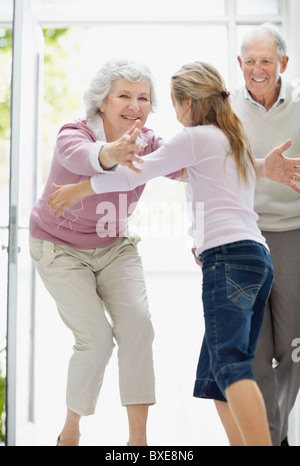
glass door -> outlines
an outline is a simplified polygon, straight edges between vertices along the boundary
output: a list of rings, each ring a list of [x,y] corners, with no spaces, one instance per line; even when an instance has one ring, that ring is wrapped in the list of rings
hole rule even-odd
[[[41,97],[41,81],[43,39],[41,30],[32,16],[29,0],[15,0],[14,5],[13,36],[13,49],[11,121],[10,172],[9,197],[9,221],[7,253],[8,257],[7,316],[7,358],[6,423],[6,445],[34,445],[34,322],[35,280],[33,267],[28,251],[28,224],[31,207],[36,197],[37,185],[37,164],[39,148],[39,113]]]
[[[8,262],[7,257],[9,205],[9,170],[10,148],[10,112],[11,90],[12,52],[12,32],[13,10],[13,0],[0,1],[0,109],[0,200],[0,304],[0,446],[5,442],[5,396],[6,374],[6,330],[7,286],[7,266]]]

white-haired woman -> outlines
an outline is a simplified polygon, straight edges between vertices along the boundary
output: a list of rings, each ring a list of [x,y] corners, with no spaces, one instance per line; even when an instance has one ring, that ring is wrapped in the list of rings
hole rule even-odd
[[[137,249],[138,238],[128,233],[127,222],[143,191],[144,185],[126,193],[111,193],[93,196],[79,203],[59,218],[50,213],[47,203],[49,196],[53,191],[52,184],[77,183],[106,170],[114,169],[110,159],[116,160],[123,150],[122,135],[125,143],[129,135],[125,134],[138,119],[142,126],[137,143],[132,145],[132,152],[143,156],[155,150],[162,144],[162,140],[144,126],[150,111],[156,102],[152,74],[146,66],[128,61],[112,61],[104,65],[91,82],[84,96],[87,119],[64,125],[59,131],[49,175],[42,195],[33,206],[30,222],[30,243],[31,255],[46,287],[56,302],[61,318],[74,334],[75,344],[69,367],[66,398],[67,406],[66,422],[58,440],[58,446],[78,446],[80,436],[80,418],[94,413],[106,366],[111,356],[115,341],[118,346],[119,378],[121,402],[127,409],[129,424],[129,445],[146,445],[146,425],[149,405],[155,404],[155,383],[153,366],[152,345],[154,334],[148,307],[142,264]],[[135,169],[131,159],[121,163]]]

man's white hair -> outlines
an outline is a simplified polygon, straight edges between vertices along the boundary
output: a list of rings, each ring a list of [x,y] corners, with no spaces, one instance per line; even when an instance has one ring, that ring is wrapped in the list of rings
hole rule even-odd
[[[276,46],[279,58],[281,59],[287,55],[287,47],[286,42],[279,30],[274,24],[270,23],[265,23],[255,28],[244,36],[241,46],[241,56],[243,59],[245,45],[251,42],[266,38],[271,36]]]

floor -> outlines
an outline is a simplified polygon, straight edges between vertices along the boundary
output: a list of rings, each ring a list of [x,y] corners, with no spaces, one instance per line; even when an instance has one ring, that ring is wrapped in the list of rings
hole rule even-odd
[[[227,440],[212,401],[196,399],[192,396],[196,366],[203,333],[203,327],[201,297],[201,273],[189,272],[182,273],[148,272],[146,278],[151,313],[156,334],[154,348],[157,395],[157,404],[150,408],[148,426],[148,445],[163,446],[218,446],[227,445]],[[41,285],[39,292],[37,318],[36,371],[36,406],[37,444],[45,446],[54,445],[63,423],[65,412],[65,402],[64,397],[67,367],[73,344],[72,338],[59,319],[53,302]],[[116,350],[108,366],[95,415],[83,419],[81,429],[81,446],[120,446],[126,444],[128,435],[126,409],[120,406],[118,383]]]
[[[201,297],[201,271],[196,270],[192,272],[146,272],[146,279],[150,308],[155,331],[154,355],[155,359],[157,404],[150,408],[148,426],[148,441],[150,446],[226,446],[228,442],[212,401],[195,399],[192,395],[198,355],[203,335],[203,323]],[[56,439],[63,425],[65,413],[65,402],[64,398],[68,360],[72,353],[73,338],[59,319],[54,302],[38,279],[36,363],[36,383],[35,408],[37,445],[46,446],[55,445]],[[118,385],[118,370],[115,350],[107,369],[96,412],[94,416],[83,418],[81,428],[81,446],[122,446],[126,444],[128,436],[126,411],[120,404]],[[300,394],[290,420],[290,430],[289,437],[290,445],[300,445]]]

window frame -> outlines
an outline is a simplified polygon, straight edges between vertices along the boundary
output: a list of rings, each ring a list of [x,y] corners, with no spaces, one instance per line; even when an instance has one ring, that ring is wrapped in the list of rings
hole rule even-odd
[[[249,25],[255,26],[267,22],[271,22],[278,25],[283,29],[284,33],[288,33],[288,25],[291,20],[291,4],[294,0],[277,0],[279,6],[277,15],[239,15],[237,12],[237,0],[224,0],[225,8],[225,15],[218,14],[212,15],[201,15],[198,19],[191,10],[190,18],[185,12],[183,19],[179,18],[176,11],[173,15],[171,10],[168,15],[164,12],[158,14],[155,9],[151,10],[140,9],[132,16],[129,8],[128,12],[123,12],[123,20],[120,19],[117,11],[113,17],[111,12],[101,12],[101,20],[97,19],[97,15],[92,15],[88,20],[83,17],[80,21],[73,16],[70,10],[65,16],[63,15],[58,19],[54,12],[46,14],[40,9],[38,20],[43,28],[54,28],[78,26],[86,27],[92,25],[110,24],[114,25],[119,24],[127,25],[134,24],[154,24],[152,25],[162,24],[210,26],[223,26],[227,28],[228,40],[228,83],[232,88],[238,84],[237,72],[238,74],[238,66],[233,66],[237,61],[237,57],[239,50],[237,31],[238,26]]]
[[[228,30],[228,76],[230,85],[233,87],[238,84],[238,79],[237,75],[238,67],[231,66],[237,62],[237,56],[239,53],[238,37],[237,30],[239,26],[252,26],[254,27],[265,22],[270,22],[282,27],[283,27],[286,21],[286,11],[283,0],[277,0],[279,5],[279,11],[278,15],[239,15],[237,12],[237,0],[226,0],[226,9],[228,17],[226,18],[226,22]]]

